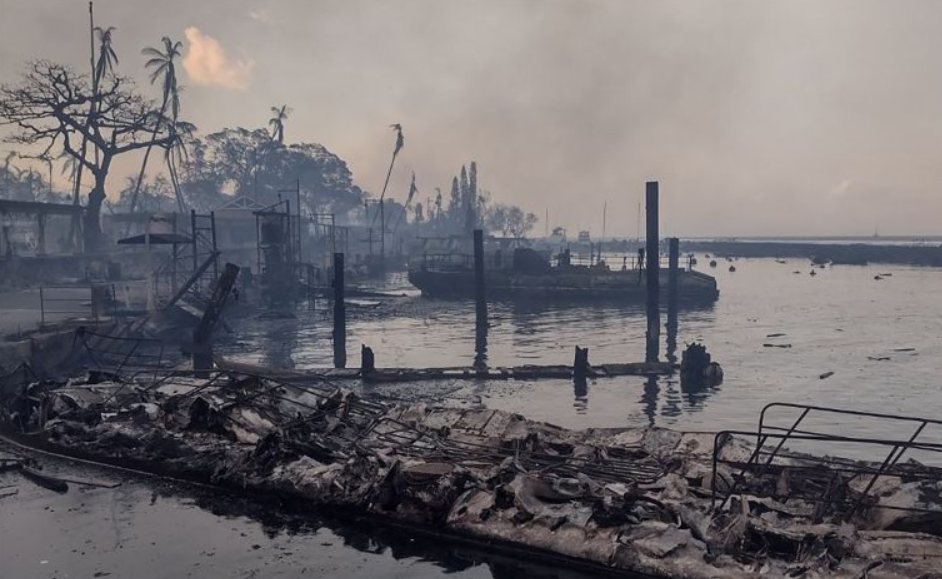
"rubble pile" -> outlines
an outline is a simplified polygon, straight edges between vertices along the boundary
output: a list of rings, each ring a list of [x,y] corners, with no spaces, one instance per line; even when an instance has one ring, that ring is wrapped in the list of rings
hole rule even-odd
[[[743,436],[684,433],[656,427],[570,430],[496,410],[377,404],[326,382],[288,383],[261,376],[222,372],[205,379],[167,375],[156,381],[124,382],[116,376],[96,374],[80,381],[33,383],[7,392],[0,399],[0,421],[7,436],[32,445],[102,462],[284,498],[322,508],[334,508],[501,547],[588,563],[610,570],[689,579],[755,577],[922,578],[942,577],[938,570],[942,555],[942,475],[910,460],[903,472],[883,475],[874,486],[858,476],[832,476],[822,490],[814,456],[790,455],[793,468],[743,474],[741,466],[753,462],[755,441]],[[810,496],[818,491],[822,501],[793,498]]]

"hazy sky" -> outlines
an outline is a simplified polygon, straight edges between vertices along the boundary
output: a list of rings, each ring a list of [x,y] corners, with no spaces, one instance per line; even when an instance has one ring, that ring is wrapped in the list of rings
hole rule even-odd
[[[272,105],[287,104],[295,109],[285,128],[287,140],[319,141],[348,161],[358,185],[375,193],[381,188],[394,138],[387,125],[401,122],[407,141],[391,185],[392,197],[403,198],[413,169],[423,197],[448,186],[463,162],[478,161],[480,182],[496,199],[520,204],[542,218],[548,208],[551,224],[600,233],[603,203],[608,201],[608,234],[635,235],[636,208],[647,180],[661,181],[663,232],[679,235],[873,234],[941,233],[942,205],[942,2],[907,0],[610,0],[97,0],[96,24],[114,26],[120,71],[144,81],[142,48],[166,35],[185,41],[183,115],[206,133],[228,126],[264,126]],[[87,3],[81,0],[0,0],[0,83],[15,80],[25,58],[42,57],[87,67]]]

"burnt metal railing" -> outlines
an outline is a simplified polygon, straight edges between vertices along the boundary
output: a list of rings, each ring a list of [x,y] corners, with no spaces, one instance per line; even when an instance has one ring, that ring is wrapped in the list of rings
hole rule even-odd
[[[160,373],[172,369],[172,363],[165,354],[165,346],[160,340],[104,334],[82,327],[76,330],[75,339],[79,346],[79,356],[86,361],[90,368],[119,379],[133,381],[142,376],[153,376],[152,380],[156,382]]]
[[[50,322],[79,319],[92,324],[97,325],[104,319],[116,317],[115,292],[113,284],[92,284],[84,286],[54,286],[48,285],[39,287],[40,327],[44,327]]]
[[[723,509],[732,496],[745,494],[782,500],[797,499],[819,504],[821,509],[831,506],[832,511],[849,519],[865,507],[914,512],[941,513],[942,508],[929,509],[884,504],[871,494],[880,477],[893,477],[905,481],[925,481],[942,482],[942,468],[911,461],[901,464],[902,457],[909,451],[919,451],[942,462],[942,443],[921,440],[929,427],[942,427],[942,420],[788,403],[770,403],[761,410],[757,432],[729,430],[718,432],[714,439],[712,479],[712,504],[715,512]],[[908,438],[897,439],[868,436],[855,436],[807,429],[809,417],[831,419],[833,428],[841,428],[835,422],[841,417],[860,419],[874,419],[899,426],[908,425],[913,429]],[[755,446],[747,461],[721,458],[725,443],[737,436],[755,437]],[[797,418],[787,424],[770,424],[769,413],[777,409],[791,409],[799,412]],[[868,461],[837,456],[832,449],[854,445],[868,452]],[[815,454],[793,452],[786,447],[789,442],[815,445]],[[735,472],[723,490],[719,465],[730,466]],[[862,491],[853,491],[848,484],[858,478],[867,481]],[[783,476],[791,482],[783,497],[777,483]],[[869,456],[880,456],[880,449],[889,450],[880,462],[869,460]]]
[[[593,456],[577,456],[566,454],[553,454],[530,448],[526,441],[516,440],[512,444],[495,446],[486,443],[484,434],[463,430],[464,437],[458,438],[438,430],[424,428],[384,416],[361,434],[361,440],[371,434],[375,439],[397,447],[400,453],[429,461],[441,461],[466,465],[479,464],[498,464],[511,457],[518,467],[534,473],[551,473],[562,476],[574,477],[581,473],[598,480],[614,483],[629,482],[644,484],[653,482],[663,476],[665,471],[662,464],[640,448],[624,449],[623,455],[613,455],[613,449],[606,449],[603,459],[600,452]]]
[[[258,374],[227,370],[216,370],[211,373],[209,379],[200,379],[198,385],[194,385],[192,379],[195,374],[191,371],[176,371],[165,374],[144,390],[150,390],[175,385],[189,387],[184,391],[171,397],[178,401],[194,397],[206,392],[225,392],[228,399],[225,404],[225,409],[233,409],[261,399],[270,399],[310,411],[320,412],[323,405],[331,401],[337,402],[344,391],[342,387],[328,380],[320,378],[305,382],[283,380]],[[380,405],[355,397],[343,402],[350,408],[350,413],[370,417],[377,417],[384,411]],[[299,393],[312,396],[317,405],[308,403],[282,395],[289,389]]]
[[[462,253],[423,253],[420,259],[414,264],[414,268],[426,271],[473,271],[474,258],[472,254]],[[567,265],[577,267],[592,267],[604,262],[608,267],[610,271],[636,271],[640,269],[638,255],[630,254],[604,254],[600,256],[580,253],[570,253]],[[484,254],[485,270],[509,270],[513,268],[514,257],[512,251],[498,253],[494,252]],[[692,271],[692,261],[690,255],[679,260],[679,267],[685,271]],[[670,265],[668,256],[659,256],[659,267],[663,270],[668,271]],[[560,255],[554,255],[551,260],[552,264],[557,267],[561,266]]]

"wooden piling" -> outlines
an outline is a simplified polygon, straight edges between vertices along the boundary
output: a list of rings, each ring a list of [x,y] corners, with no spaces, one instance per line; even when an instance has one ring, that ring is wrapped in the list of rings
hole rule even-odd
[[[478,324],[487,324],[487,309],[485,293],[484,249],[483,246],[483,231],[479,229],[475,229],[473,233],[474,266],[475,276],[476,320]]]
[[[376,372],[375,363],[375,356],[372,349],[364,344],[361,344],[361,375],[365,376]]]
[[[657,362],[659,357],[660,318],[659,287],[659,235],[658,182],[646,182],[646,306],[647,322],[645,362]]]
[[[344,253],[335,253],[333,265],[334,273],[333,279],[334,297],[334,305],[333,309],[334,317],[333,337],[334,357],[334,364],[336,368],[346,368],[346,331],[344,283]]]
[[[580,348],[579,346],[575,346],[575,352],[573,368],[573,376],[576,378],[585,378],[588,374],[589,367],[588,356],[588,348]]]

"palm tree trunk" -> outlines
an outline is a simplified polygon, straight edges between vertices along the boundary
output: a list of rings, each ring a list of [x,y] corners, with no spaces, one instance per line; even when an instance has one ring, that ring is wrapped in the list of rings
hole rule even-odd
[[[395,150],[392,156],[391,162],[384,184],[381,195],[380,202],[381,237],[381,255],[384,255],[385,245],[385,228],[386,226],[384,212],[384,199],[395,161],[397,156],[398,150]],[[375,225],[375,214],[373,222]]]
[[[168,99],[165,95],[160,111],[160,116],[155,125],[152,135],[151,142],[146,149],[145,153],[132,195],[131,204],[129,211],[131,213],[135,212],[137,200],[144,176],[151,151],[160,129],[161,123],[168,103]],[[125,237],[129,234],[131,224],[129,220],[125,233]]]
[[[139,193],[145,173],[151,151],[153,146],[153,142],[156,138],[157,131],[155,130],[152,136],[152,143],[145,149],[145,153],[140,170],[135,182],[135,187],[132,194],[131,203],[129,211],[132,214],[135,210]]]
[[[186,212],[186,207],[183,199],[181,190],[179,185],[179,181],[174,163],[172,154],[168,154],[167,159],[168,171],[170,175],[178,207],[181,214]]]

